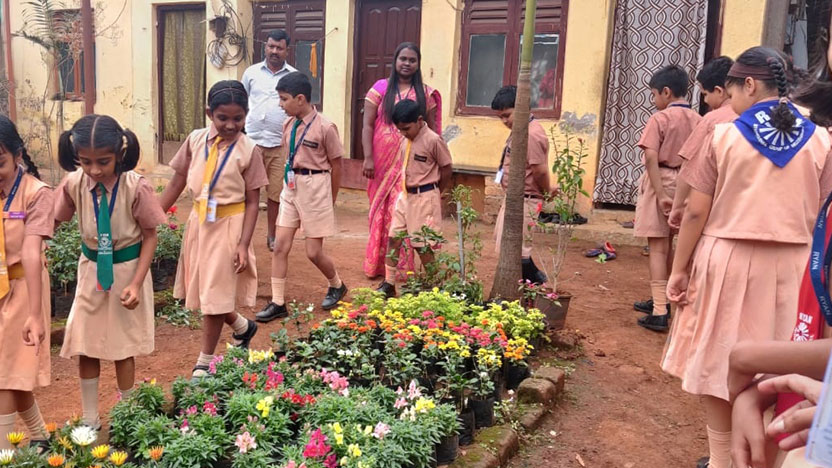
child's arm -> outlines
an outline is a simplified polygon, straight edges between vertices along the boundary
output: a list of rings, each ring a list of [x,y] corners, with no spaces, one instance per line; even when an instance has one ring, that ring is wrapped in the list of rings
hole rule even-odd
[[[644,150],[646,170],[649,180],[654,190],[657,195],[659,208],[664,215],[668,216],[673,204],[673,199],[667,193],[664,188],[659,167],[659,156],[657,151],[649,148]]]
[[[121,302],[124,307],[130,310],[135,309],[139,304],[139,292],[152,262],[157,244],[157,232],[155,227],[151,228],[142,228],[142,243],[137,267],[132,280],[122,291],[120,297]]]
[[[441,166],[439,169],[439,193],[442,194],[446,193],[450,189],[453,184],[454,178],[454,167],[449,164],[446,166]]]
[[[67,190],[67,184],[68,180],[66,177],[54,191],[54,202],[53,207],[54,209],[55,229],[62,223],[71,220],[76,211],[74,203]]]
[[[259,207],[260,189],[246,190],[244,219],[242,232],[234,260],[235,272],[239,274],[245,270],[248,266],[248,251],[255,226]]]
[[[672,273],[668,282],[668,297],[671,301],[680,302],[684,300],[684,294],[687,289],[689,278],[688,267],[693,253],[703,231],[711,210],[713,196],[693,189],[690,194],[688,202],[684,212],[684,221],[681,228],[673,263]]]
[[[541,193],[545,194],[547,193],[551,193],[551,184],[548,169],[546,164],[534,164],[531,165],[533,177],[535,182],[540,189]]]
[[[29,296],[28,305],[29,312],[23,328],[23,341],[28,346],[35,346],[36,354],[40,353],[40,346],[45,337],[44,320],[41,307],[42,283],[42,272],[44,268],[41,257],[43,237],[39,235],[26,235],[23,242],[22,261],[21,261],[24,271],[24,278]]]
[[[342,158],[338,158],[338,159],[331,161],[331,175],[332,195],[333,207],[337,199],[337,196],[340,189],[341,180],[342,162]]]
[[[677,178],[676,185],[676,190],[672,208],[669,216],[668,223],[671,228],[679,230],[682,220],[687,198],[690,192],[690,186],[685,182],[683,178]]]
[[[159,197],[159,202],[165,212],[167,212],[174,204],[186,186],[186,175],[176,172],[163,192]]]

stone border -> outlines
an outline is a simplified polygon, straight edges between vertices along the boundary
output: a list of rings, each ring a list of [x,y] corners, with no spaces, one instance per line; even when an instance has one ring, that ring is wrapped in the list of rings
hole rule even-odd
[[[460,447],[460,456],[447,468],[496,468],[507,465],[509,461],[520,449],[519,436],[509,423],[480,430],[475,437],[474,443],[464,448]],[[565,374],[563,370],[553,367],[540,367],[531,377],[524,380],[517,389],[518,403],[533,405],[520,417],[519,422],[526,432],[532,432],[539,428],[548,412],[563,393],[565,386]]]

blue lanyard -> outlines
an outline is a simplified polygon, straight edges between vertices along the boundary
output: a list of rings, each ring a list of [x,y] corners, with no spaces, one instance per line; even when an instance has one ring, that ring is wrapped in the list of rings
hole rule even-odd
[[[832,262],[832,250],[826,244],[826,225],[828,217],[828,210],[832,201],[832,194],[830,194],[821,209],[814,227],[809,270],[813,288],[821,310],[828,325],[832,326],[832,299],[830,296],[828,288],[830,265]]]
[[[671,104],[667,107],[681,107],[691,109],[691,105],[688,103],[674,103],[676,104]]]
[[[112,196],[109,202],[109,213],[111,217],[113,212],[119,186],[120,180],[120,174],[119,174],[113,189],[112,192]],[[97,195],[96,190],[98,186],[97,184],[96,186],[91,192],[96,223],[98,223],[99,211],[99,207]]]
[[[293,169],[294,158],[296,154],[299,147],[301,146],[305,139],[305,136],[317,117],[317,113],[313,118],[308,125],[306,125],[304,130],[301,134],[300,138],[297,142],[290,142],[290,152],[289,154],[288,163],[289,169]],[[291,143],[295,143],[293,146]]]
[[[22,179],[23,171],[19,166],[18,168],[16,178],[14,183],[9,193],[4,206],[4,212],[8,212],[19,188],[20,183]]]
[[[212,192],[228,160],[230,155],[236,144],[236,141],[228,147],[228,148],[224,157],[219,166],[216,170],[210,183],[209,188],[209,195],[211,191]],[[208,139],[206,135],[205,154],[206,162],[209,156]]]

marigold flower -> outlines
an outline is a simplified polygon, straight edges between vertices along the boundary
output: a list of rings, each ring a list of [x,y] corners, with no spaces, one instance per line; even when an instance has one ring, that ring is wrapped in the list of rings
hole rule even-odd
[[[24,440],[25,434],[22,432],[11,432],[6,435],[6,438],[10,444],[16,447],[18,445]]]
[[[95,447],[91,450],[92,456],[98,459],[103,459],[107,457],[110,451],[110,445],[103,444]]]
[[[49,433],[53,433],[57,430],[58,426],[57,423],[53,422],[51,422],[45,424],[45,428]]]
[[[65,461],[65,457],[59,454],[52,454],[54,455],[49,456],[47,460],[49,466],[54,467],[59,467],[63,465]]]
[[[151,460],[156,461],[158,462],[161,458],[164,452],[164,447],[160,446],[156,446],[151,448],[150,448],[148,452],[148,456]]]
[[[109,460],[113,465],[118,466],[123,465],[126,461],[128,456],[126,452],[122,451],[115,451],[110,455]]]

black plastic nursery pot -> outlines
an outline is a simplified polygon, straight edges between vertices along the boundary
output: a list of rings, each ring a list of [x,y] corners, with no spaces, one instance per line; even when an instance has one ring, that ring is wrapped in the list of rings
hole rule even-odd
[[[505,390],[505,379],[502,372],[497,372],[493,379],[494,385],[494,389],[493,396],[496,402],[502,401],[502,395]]]
[[[492,397],[484,399],[469,399],[468,404],[475,414],[475,429],[485,428],[493,426],[495,421],[494,412],[495,399]]]
[[[458,444],[463,446],[472,444],[474,439],[475,423],[475,412],[469,408],[460,413],[459,418],[461,422],[461,426],[460,433],[458,437]]]
[[[451,436],[447,436],[440,441],[436,446],[436,461],[438,465],[450,464],[457,458],[459,445],[459,435],[453,435]]]
[[[507,389],[512,390],[516,390],[522,381],[530,375],[530,371],[527,365],[516,364],[512,362],[508,362],[505,369],[505,384]]]

